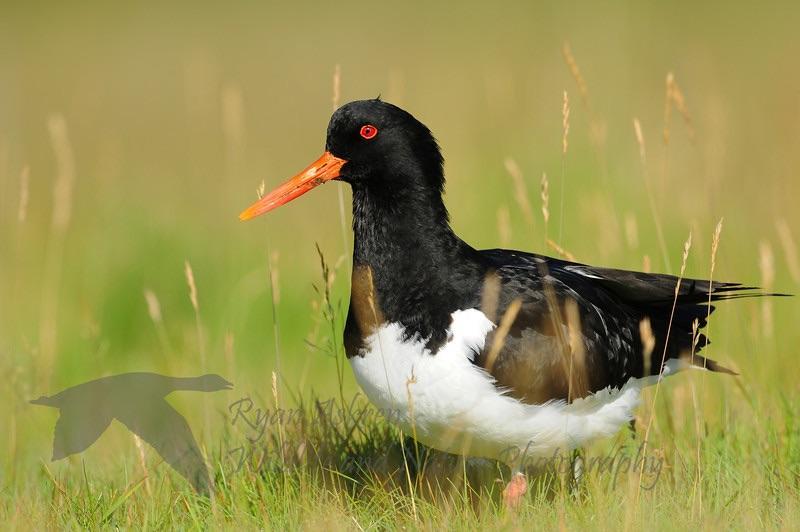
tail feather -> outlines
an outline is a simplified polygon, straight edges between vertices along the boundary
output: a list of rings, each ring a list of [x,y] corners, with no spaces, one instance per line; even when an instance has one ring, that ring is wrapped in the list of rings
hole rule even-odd
[[[712,359],[704,357],[695,353],[693,356],[688,357],[684,357],[692,366],[705,369],[709,371],[728,374],[735,376],[739,376],[739,373],[723,365]]]
[[[649,277],[658,279],[656,287],[650,291],[651,295],[659,294],[657,299],[648,303],[638,301],[643,307],[643,316],[650,318],[656,339],[655,356],[666,355],[664,362],[670,359],[679,359],[687,361],[694,366],[699,367],[715,372],[737,375],[739,374],[714,360],[702,356],[698,354],[703,348],[711,343],[710,339],[700,331],[706,327],[709,317],[717,308],[711,303],[746,298],[769,297],[786,297],[790,294],[760,292],[758,287],[743,285],[739,283],[712,282],[688,279],[682,280],[676,296],[675,289],[678,279],[672,276],[657,275]],[[665,282],[672,282],[672,293],[668,296],[663,291]],[[653,364],[650,373],[654,374],[661,370],[659,364]]]

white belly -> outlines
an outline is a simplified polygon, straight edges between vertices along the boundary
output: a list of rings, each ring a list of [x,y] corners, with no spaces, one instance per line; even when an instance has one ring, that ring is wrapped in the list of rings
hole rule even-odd
[[[475,353],[483,349],[486,336],[495,326],[480,310],[470,309],[453,312],[447,343],[433,356],[420,339],[402,342],[403,328],[397,323],[384,324],[366,340],[361,355],[350,358],[356,379],[369,399],[385,416],[424,444],[446,452],[497,459],[509,463],[523,451],[528,456],[549,456],[555,451],[575,448],[593,439],[612,435],[632,417],[639,400],[640,387],[655,379],[632,379],[620,390],[604,390],[568,405],[562,400],[539,405],[525,404],[503,393],[489,374],[472,363]]]

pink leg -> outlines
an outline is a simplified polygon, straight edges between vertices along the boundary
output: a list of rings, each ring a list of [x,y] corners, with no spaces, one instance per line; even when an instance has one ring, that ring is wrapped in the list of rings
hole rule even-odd
[[[508,508],[517,508],[520,504],[527,491],[527,482],[525,474],[520,472],[516,472],[512,474],[512,478],[503,491],[503,498],[505,503]]]

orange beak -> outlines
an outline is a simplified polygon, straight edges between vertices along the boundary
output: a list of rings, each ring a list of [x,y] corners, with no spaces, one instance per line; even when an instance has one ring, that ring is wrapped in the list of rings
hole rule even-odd
[[[309,166],[243,211],[239,216],[240,220],[248,220],[274,209],[304,194],[313,188],[339,176],[341,167],[348,161],[333,156],[330,152],[326,151],[321,157]]]

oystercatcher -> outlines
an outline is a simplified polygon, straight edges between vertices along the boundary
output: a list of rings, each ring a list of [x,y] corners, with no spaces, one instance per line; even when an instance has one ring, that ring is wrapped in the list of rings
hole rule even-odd
[[[595,438],[608,437],[633,418],[641,387],[667,374],[693,366],[717,372],[734,373],[719,364],[696,353],[709,341],[692,330],[702,329],[713,307],[708,303],[750,295],[742,284],[683,279],[672,276],[596,267],[517,250],[475,250],[452,231],[443,198],[443,156],[430,130],[407,111],[379,99],[350,102],[336,110],[329,123],[325,151],[317,161],[240,213],[244,221],[274,209],[331,180],[341,180],[352,186],[354,246],[350,305],[343,337],[348,359],[363,393],[389,418],[426,445],[447,452],[498,459],[511,465],[513,476],[503,495],[511,505],[527,490],[520,459],[576,448]],[[642,339],[643,321],[652,335]]]

